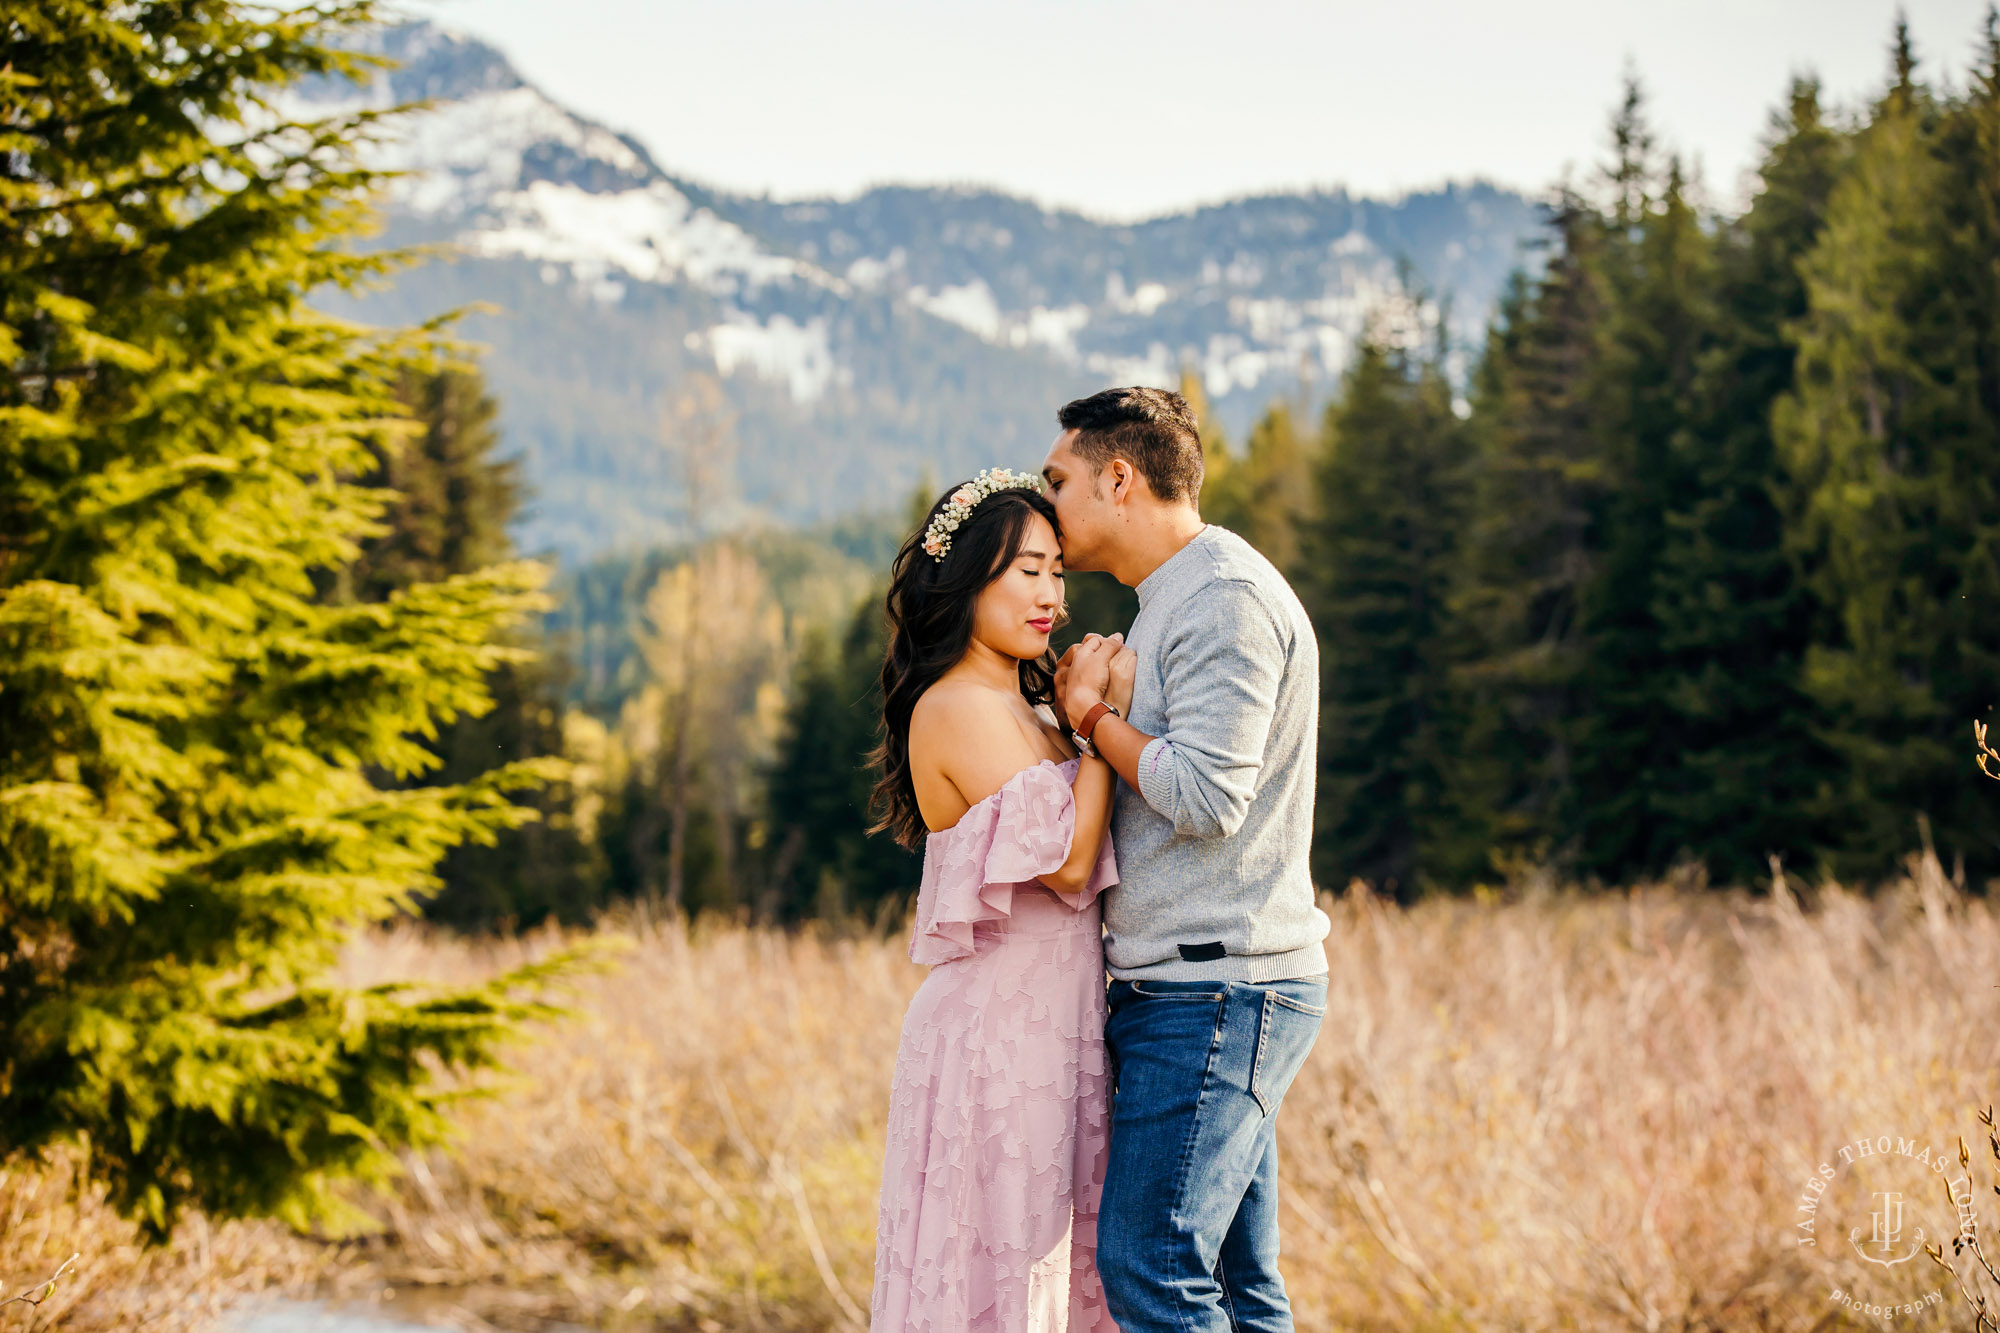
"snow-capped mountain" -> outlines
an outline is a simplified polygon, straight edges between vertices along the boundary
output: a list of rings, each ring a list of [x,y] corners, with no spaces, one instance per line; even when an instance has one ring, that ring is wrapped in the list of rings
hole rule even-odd
[[[1192,367],[1225,418],[1239,425],[1274,395],[1331,386],[1372,312],[1400,305],[1399,260],[1431,290],[1447,294],[1460,343],[1475,336],[1536,217],[1529,200],[1485,185],[1452,187],[1383,204],[1332,192],[1253,198],[1132,225],[1111,225],[989,191],[884,187],[847,201],[780,202],[727,195],[672,176],[637,141],[576,116],[524,82],[497,50],[430,24],[382,31],[377,50],[399,63],[364,85],[324,80],[297,90],[295,110],[308,114],[429,102],[396,120],[378,158],[400,172],[387,197],[390,241],[451,241],[460,258],[415,269],[358,308],[364,318],[404,321],[477,300],[502,311],[467,320],[538,498],[521,534],[526,546],[577,555],[674,537],[688,521],[669,405],[694,372],[716,374],[727,389],[737,444],[716,523],[760,513],[789,522],[895,502],[923,473],[942,481],[989,464],[1036,465],[1062,400],[1111,382],[1173,383]]]

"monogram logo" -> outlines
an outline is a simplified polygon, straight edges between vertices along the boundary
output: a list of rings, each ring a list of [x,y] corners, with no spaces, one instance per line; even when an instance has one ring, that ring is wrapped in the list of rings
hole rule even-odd
[[[1850,1232],[1850,1242],[1865,1261],[1889,1267],[1906,1262],[1923,1249],[1924,1234],[1920,1227],[1915,1230],[1913,1243],[1900,1255],[1891,1253],[1901,1241],[1903,1230],[1903,1197],[1901,1191],[1878,1191],[1873,1196],[1881,1205],[1870,1214],[1872,1226],[1867,1247],[1861,1241],[1861,1228],[1857,1227]],[[1873,1254],[1868,1252],[1870,1246],[1878,1251]]]
[[[1943,1287],[1921,1290],[1922,1270],[1904,1268],[1929,1246],[1925,1223],[1949,1245],[1951,1232],[1968,1237],[1976,1224],[1970,1181],[1955,1158],[1909,1137],[1884,1134],[1845,1143],[1804,1182],[1796,1210],[1795,1239],[1798,1246],[1819,1249],[1825,1235],[1829,1260],[1838,1252],[1847,1271],[1828,1299],[1851,1313],[1893,1323],[1944,1303]],[[1847,1242],[1845,1251],[1836,1248],[1843,1233]]]

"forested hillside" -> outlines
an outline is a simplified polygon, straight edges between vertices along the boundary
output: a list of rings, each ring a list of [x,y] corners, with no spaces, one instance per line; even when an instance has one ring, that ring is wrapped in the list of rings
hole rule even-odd
[[[1496,884],[1533,872],[1620,882],[1672,872],[1739,883],[1767,875],[1773,856],[1797,872],[1878,876],[1926,837],[1977,877],[2000,869],[2000,840],[1987,793],[1968,782],[1971,728],[2000,698],[2000,128],[1991,36],[1963,94],[1925,77],[1899,36],[1885,87],[1850,127],[1802,80],[1774,112],[1754,200],[1740,217],[1703,213],[1681,165],[1659,146],[1637,86],[1609,124],[1605,167],[1548,205],[1532,267],[1516,273],[1463,379],[1450,337],[1420,289],[1385,295],[1324,413],[1280,396],[1243,431],[1229,431],[1193,373],[1181,385],[1205,419],[1204,516],[1244,533],[1293,577],[1320,631],[1325,668],[1315,872],[1331,888],[1360,877],[1402,895]],[[863,833],[880,632],[879,579],[901,525],[896,497],[839,527],[717,533],[701,559],[737,561],[731,615],[776,616],[772,651],[753,659],[768,692],[737,695],[728,743],[760,754],[721,823],[683,811],[686,901],[797,915],[899,902],[913,872],[908,858]],[[674,688],[644,648],[688,547],[582,566],[567,577],[550,644],[577,664],[567,697],[598,718],[612,811],[639,812],[607,845],[613,894],[644,890],[667,841],[644,812],[665,781],[643,756],[672,750]],[[1130,592],[1077,575],[1073,633],[1129,623]],[[699,761],[668,789],[707,791]],[[728,855],[705,840],[736,829]]]
[[[1584,192],[1560,196],[1548,216],[1542,274],[1513,284],[1484,347],[1465,420],[1448,409],[1443,366],[1426,346],[1386,340],[1363,353],[1312,444],[1315,499],[1292,566],[1327,651],[1318,866],[1321,878],[1451,888],[1534,863],[1614,882],[1685,867],[1742,882],[1780,858],[1795,869],[1876,876],[1925,838],[1978,876],[2000,871],[2000,830],[1988,794],[1967,781],[1972,725],[2000,704],[2000,66],[2000,33],[1990,17],[1970,79],[1925,78],[1900,27],[1886,87],[1849,129],[1802,80],[1774,120],[1754,201],[1741,217],[1703,217],[1678,161],[1659,150],[1636,88],[1613,123],[1611,166]]]
[[[697,527],[815,523],[893,506],[921,476],[1037,463],[1060,402],[1110,382],[1173,383],[1192,366],[1225,419],[1245,422],[1277,392],[1323,397],[1350,356],[1368,310],[1395,290],[1398,264],[1409,264],[1450,307],[1460,337],[1473,342],[1533,226],[1533,205],[1513,192],[1470,183],[1378,202],[1331,191],[1241,200],[1130,225],[1115,225],[984,190],[885,187],[853,199],[781,203],[721,193],[670,173],[673,144],[644,145],[584,120],[525,83],[497,50],[421,22],[380,31],[361,44],[401,63],[361,81],[312,81],[285,104],[302,117],[428,101],[428,109],[391,118],[372,159],[404,173],[388,193],[387,240],[443,243],[456,257],[410,270],[363,300],[328,295],[329,307],[381,323],[423,320],[449,308],[485,303],[462,327],[486,346],[485,371],[535,499],[516,524],[523,549],[580,558],[687,540]],[[682,383],[697,373],[718,377],[733,450],[698,498],[691,496],[671,415]]]

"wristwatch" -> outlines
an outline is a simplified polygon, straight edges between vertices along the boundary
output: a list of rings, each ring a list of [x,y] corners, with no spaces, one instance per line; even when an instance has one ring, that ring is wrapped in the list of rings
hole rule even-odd
[[[1100,700],[1087,711],[1081,723],[1073,732],[1079,751],[1095,759],[1098,755],[1090,739],[1096,726],[1105,714],[1122,717],[1120,711],[1108,702]]]

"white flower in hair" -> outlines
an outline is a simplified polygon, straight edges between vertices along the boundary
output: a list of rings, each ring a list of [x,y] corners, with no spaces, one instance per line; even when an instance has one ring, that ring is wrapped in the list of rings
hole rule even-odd
[[[940,563],[950,549],[952,535],[983,499],[1002,490],[1015,489],[1041,490],[1041,479],[1033,474],[1013,472],[1003,468],[988,468],[955,490],[925,530],[922,549]]]

